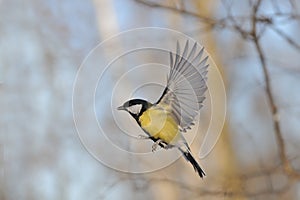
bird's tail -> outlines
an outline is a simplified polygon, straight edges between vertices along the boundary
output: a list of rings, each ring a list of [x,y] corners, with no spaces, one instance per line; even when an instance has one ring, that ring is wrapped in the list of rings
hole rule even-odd
[[[185,150],[180,147],[177,148],[182,152],[182,153],[187,161],[188,161],[193,165],[194,169],[199,175],[202,179],[205,175],[205,173],[197,162],[194,158],[189,150],[190,149],[187,149]]]

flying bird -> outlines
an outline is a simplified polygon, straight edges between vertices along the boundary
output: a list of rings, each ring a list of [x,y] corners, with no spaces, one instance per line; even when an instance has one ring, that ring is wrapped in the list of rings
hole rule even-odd
[[[202,179],[205,173],[192,155],[191,150],[182,133],[184,133],[194,125],[195,119],[203,105],[207,88],[206,80],[207,81],[208,66],[207,62],[208,56],[203,58],[204,48],[197,50],[197,43],[194,43],[190,51],[189,45],[189,41],[186,42],[183,52],[181,54],[180,46],[177,40],[177,45],[176,54],[170,52],[170,69],[167,80],[167,84],[160,98],[154,103],[141,99],[130,99],[117,109],[126,111],[135,119],[137,123],[147,135],[141,137],[147,139],[151,139],[154,143],[152,147],[152,151],[155,151],[158,145],[164,149],[177,148],[183,155],[186,160],[191,163],[195,170]]]

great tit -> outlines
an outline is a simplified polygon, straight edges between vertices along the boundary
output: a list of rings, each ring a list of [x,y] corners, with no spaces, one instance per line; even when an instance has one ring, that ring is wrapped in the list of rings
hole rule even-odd
[[[195,118],[198,114],[202,106],[205,98],[204,94],[207,89],[207,80],[208,66],[207,62],[208,56],[202,58],[204,50],[203,47],[198,53],[197,48],[197,43],[195,43],[189,52],[189,42],[187,40],[182,55],[180,51],[180,46],[177,40],[177,45],[176,54],[170,53],[170,69],[167,80],[167,84],[161,96],[155,104],[142,99],[131,99],[118,108],[118,110],[125,110],[135,119],[138,124],[147,135],[141,137],[153,140],[152,152],[156,149],[158,145],[166,149],[175,147],[182,153],[186,160],[192,164],[195,170],[202,179],[205,174],[198,163],[192,155],[190,148],[182,134],[194,125]]]

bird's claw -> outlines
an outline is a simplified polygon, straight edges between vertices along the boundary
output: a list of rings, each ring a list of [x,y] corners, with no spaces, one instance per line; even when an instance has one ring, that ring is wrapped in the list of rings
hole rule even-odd
[[[147,136],[142,135],[138,135],[138,139],[149,139],[149,137]]]
[[[163,147],[163,148],[167,150],[168,149],[170,149],[174,147],[174,145],[168,144]]]
[[[152,146],[152,152],[155,152],[158,146],[161,142],[161,140],[157,140]]]

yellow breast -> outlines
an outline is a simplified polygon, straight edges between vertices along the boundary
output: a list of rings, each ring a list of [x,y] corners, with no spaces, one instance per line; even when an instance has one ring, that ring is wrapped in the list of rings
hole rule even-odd
[[[153,137],[156,139],[160,139],[164,141],[169,144],[175,143],[179,138],[179,131],[177,123],[175,121],[171,115],[165,110],[159,107],[155,106],[153,106],[147,110],[140,116],[139,121],[141,125],[142,128]]]

